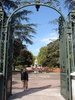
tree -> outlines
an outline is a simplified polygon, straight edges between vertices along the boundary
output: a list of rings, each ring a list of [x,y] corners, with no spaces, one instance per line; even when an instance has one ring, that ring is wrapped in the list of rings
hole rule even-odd
[[[38,58],[39,65],[40,64],[44,65],[42,66],[53,67],[59,67],[59,40],[55,40],[54,42],[50,42],[47,46],[41,48],[37,58]]]
[[[14,38],[13,49],[13,61],[14,69],[15,71],[15,66],[18,65],[17,59],[20,54],[21,49],[25,49],[27,48],[23,45],[21,40],[17,38],[15,40]]]
[[[21,40],[26,42],[27,45],[27,43],[32,44],[33,43],[32,40],[33,35],[30,33],[34,33],[32,34],[36,33],[34,27],[37,25],[32,23],[29,24],[29,17],[28,19],[27,15],[30,14],[32,14],[32,11],[30,11],[22,9],[22,10],[17,11],[12,17],[13,22],[12,20],[13,23],[12,24],[13,27],[14,39],[16,35],[17,38],[20,38]],[[17,0],[10,0],[12,1],[9,0],[5,1],[7,0],[3,0],[2,3],[4,11],[6,16],[9,17],[10,13],[13,13],[11,12],[23,3],[23,0],[15,1]],[[23,24],[22,22],[25,21],[23,22],[27,24]],[[26,23],[27,22],[28,22],[28,24]]]
[[[26,48],[22,43],[22,42],[19,38],[15,38],[17,39],[14,39],[14,47],[13,45],[14,49],[14,55],[17,57],[18,56],[21,49],[25,49]]]
[[[59,67],[59,40],[57,40],[53,42],[48,44],[47,47],[48,45],[48,50],[47,54],[46,58],[47,56],[46,60],[46,63],[48,67]]]
[[[45,65],[46,57],[48,51],[47,50],[49,49],[47,48],[49,47],[45,46],[41,48],[37,58],[38,60],[39,65],[45,66],[46,64]]]
[[[73,2],[72,1],[74,0],[65,0],[64,3],[64,7],[68,8],[70,11],[73,7]],[[75,4],[74,5],[75,7]]]
[[[23,49],[23,50],[20,51],[20,54],[17,60],[18,60],[20,66],[21,65],[24,67],[30,67],[31,64],[32,66],[33,61],[33,57],[32,53],[28,51]]]
[[[14,66],[18,64],[17,58],[18,58],[21,48],[22,50],[23,48],[22,40],[25,44],[25,49],[26,47],[26,45],[27,43],[32,44],[33,43],[32,38],[33,37],[35,36],[31,35],[36,33],[34,28],[36,25],[37,24],[29,23],[29,21],[28,14],[32,14],[34,12],[27,10],[22,9],[13,14],[12,19],[12,24],[11,22],[12,27],[12,31],[14,36],[14,47],[13,58],[14,58],[13,62]],[[23,0],[18,0],[20,1],[16,0],[9,0],[5,1],[7,0],[2,0],[2,4],[4,12],[5,19],[7,17],[8,18],[10,14],[11,14],[13,10],[19,7],[23,2]]]

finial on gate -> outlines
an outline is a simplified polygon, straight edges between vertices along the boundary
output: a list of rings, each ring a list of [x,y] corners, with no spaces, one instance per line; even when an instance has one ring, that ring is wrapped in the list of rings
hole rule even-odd
[[[39,11],[40,6],[39,2],[40,4],[40,0],[36,0],[36,10]]]
[[[39,11],[40,5],[36,5],[36,10]]]

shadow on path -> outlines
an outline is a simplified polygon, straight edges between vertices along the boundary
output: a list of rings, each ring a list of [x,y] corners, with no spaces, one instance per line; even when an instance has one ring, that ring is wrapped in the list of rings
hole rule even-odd
[[[31,88],[25,91],[24,90],[21,92],[13,94],[12,95],[9,99],[9,100],[13,100],[17,98],[22,98],[23,96],[31,94],[36,92],[41,91],[43,90],[51,87],[51,85],[46,85],[48,86],[44,86],[35,88]],[[19,88],[16,88],[16,92],[17,91]],[[22,88],[20,88],[20,89],[21,89]]]
[[[33,74],[31,75],[30,73],[30,79],[28,87],[29,85],[29,87],[27,91],[24,91],[23,87],[22,89],[22,84],[20,80],[20,75],[15,75],[13,76],[14,80],[11,82],[13,83],[12,88],[13,93],[8,100],[23,100],[21,99],[25,97],[29,98],[29,95],[32,95],[35,96],[35,99],[36,100],[36,96],[34,95],[38,95],[40,91],[40,93],[42,93],[46,94],[44,93],[48,94],[45,92],[41,90],[51,89],[58,89],[58,91],[56,90],[56,95],[58,93],[60,86],[60,82],[58,76],[55,74],[51,74],[56,76],[55,77],[56,78],[53,77],[50,79],[49,76],[50,78],[49,74],[44,74],[43,76],[43,74],[36,76]],[[46,76],[46,80],[44,79]],[[50,92],[50,91],[51,90],[47,91]],[[57,79],[56,81],[55,78]],[[54,99],[56,100],[56,98]],[[54,94],[53,95],[54,97]]]
[[[20,99],[24,96],[26,96],[30,94],[37,93],[35,92],[41,91],[45,89],[52,88],[57,88],[61,86],[57,86],[51,87],[51,85],[48,85],[46,86],[34,88],[29,88],[28,90],[24,91],[24,90],[20,92],[13,94],[12,95],[9,99],[10,100],[14,100],[19,98]],[[17,91],[19,88],[16,88],[16,92]],[[21,89],[22,88],[20,88],[20,89]]]

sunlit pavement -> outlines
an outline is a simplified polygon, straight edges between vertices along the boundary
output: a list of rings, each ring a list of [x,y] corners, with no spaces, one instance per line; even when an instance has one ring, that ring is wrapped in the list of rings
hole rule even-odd
[[[42,72],[44,73],[40,73],[34,74],[36,73],[30,73],[29,76],[28,90],[24,91],[24,89],[22,87],[22,83],[20,79],[20,74],[17,74],[13,75],[13,82],[12,89],[13,87],[12,92],[12,96],[8,99],[11,100],[65,100],[60,93],[60,73],[48,73]]]

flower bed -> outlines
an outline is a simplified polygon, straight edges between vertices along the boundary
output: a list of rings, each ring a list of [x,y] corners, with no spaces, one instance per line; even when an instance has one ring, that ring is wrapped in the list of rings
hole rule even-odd
[[[60,72],[60,68],[52,68],[44,67],[46,68],[42,68],[42,72],[43,71],[48,72]],[[27,70],[33,72],[31,71],[35,71],[35,68],[27,68]],[[37,68],[37,69],[40,73],[41,69],[40,68]]]

